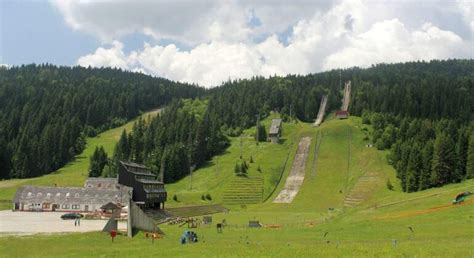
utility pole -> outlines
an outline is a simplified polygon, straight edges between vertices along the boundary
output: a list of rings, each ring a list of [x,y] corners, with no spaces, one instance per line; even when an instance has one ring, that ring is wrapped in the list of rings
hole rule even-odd
[[[342,70],[338,71],[341,73],[339,73],[340,77],[339,80],[340,78],[339,82],[340,88],[338,89],[342,89]]]
[[[260,138],[259,136],[260,120],[260,114],[257,114],[256,117],[257,117],[256,128],[256,143],[258,146]]]
[[[291,104],[290,107],[290,120],[291,122],[293,118],[292,113],[293,108],[293,104]]]
[[[241,161],[243,157],[243,146],[242,137],[242,133],[240,136],[240,157]]]
[[[162,158],[160,169],[160,179],[163,184],[164,182],[164,172],[165,168],[164,159]]]
[[[193,165],[189,167],[190,171],[190,190],[192,190],[193,180],[193,171],[195,170],[196,166],[197,165]]]

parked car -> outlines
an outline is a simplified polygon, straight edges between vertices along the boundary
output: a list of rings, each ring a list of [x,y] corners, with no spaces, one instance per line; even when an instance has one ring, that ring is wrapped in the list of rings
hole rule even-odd
[[[66,213],[68,214],[63,214],[61,217],[61,219],[66,220],[70,220],[84,217],[80,214],[76,213]]]

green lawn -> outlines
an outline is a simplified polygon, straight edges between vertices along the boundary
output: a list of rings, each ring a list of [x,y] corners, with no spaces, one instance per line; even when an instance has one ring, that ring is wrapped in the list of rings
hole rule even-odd
[[[98,146],[103,146],[108,155],[111,156],[116,143],[119,139],[121,134],[124,129],[131,131],[134,121],[130,121],[130,122],[122,126],[103,132],[96,137],[88,138],[86,140],[86,147],[82,153],[76,156],[74,160],[70,162],[64,167],[50,174],[39,177],[26,179],[16,179],[0,181],[0,210],[9,209],[12,207],[11,200],[13,198],[17,188],[24,185],[54,186],[56,184],[59,186],[83,186],[84,182],[88,175],[89,158],[93,153],[97,145]],[[155,115],[157,112],[156,110],[142,114],[144,118]]]
[[[222,154],[215,157],[204,167],[195,171],[192,177],[187,177],[175,183],[165,185],[169,196],[171,197],[176,194],[178,198],[178,203],[169,198],[167,206],[181,206],[191,204],[199,204],[220,203],[222,199],[222,193],[228,188],[228,184],[236,177],[234,170],[235,164],[239,162],[241,153],[244,159],[249,166],[248,176],[263,176],[264,180],[264,196],[267,197],[275,188],[281,175],[284,164],[289,154],[290,154],[285,173],[287,173],[291,167],[291,162],[300,138],[304,134],[310,134],[313,129],[309,124],[300,122],[296,123],[283,123],[283,136],[280,144],[273,144],[269,142],[260,142],[258,146],[254,140],[255,128],[245,130],[242,137],[230,137],[231,146]],[[279,116],[276,113],[261,122],[268,129],[271,123],[271,119]],[[213,201],[201,201],[201,195],[209,193]],[[254,162],[250,163],[251,155]],[[261,172],[258,172],[258,167],[260,167]]]
[[[319,129],[304,123],[284,124],[284,142],[278,146],[263,142],[257,147],[251,136],[253,130],[246,130],[243,139],[243,155],[246,160],[251,154],[256,162],[250,166],[250,175],[257,175],[256,166],[260,164],[265,181],[265,193],[270,193],[274,186],[274,179],[281,171],[272,168],[281,167],[289,153],[291,154],[282,180],[273,194],[265,203],[243,206],[230,206],[231,211],[227,214],[213,214],[214,223],[225,218],[229,225],[221,235],[217,233],[214,226],[194,228],[202,240],[196,244],[180,245],[179,236],[188,228],[171,225],[160,226],[166,234],[163,239],[156,240],[154,244],[141,233],[131,239],[119,235],[113,244],[107,234],[101,233],[43,235],[16,237],[0,237],[0,254],[7,256],[77,256],[132,257],[157,255],[187,257],[206,256],[244,256],[333,257],[337,256],[364,257],[434,257],[473,257],[474,225],[474,203],[471,198],[461,205],[452,205],[451,200],[460,191],[474,191],[474,180],[414,193],[403,193],[397,186],[393,192],[385,187],[386,179],[390,179],[394,185],[398,184],[393,168],[386,163],[386,153],[366,146],[363,128],[359,118],[353,117],[347,120],[335,120],[330,115]],[[220,203],[220,196],[234,176],[233,168],[240,155],[240,138],[231,138],[232,145],[225,153],[213,159],[207,167],[197,170],[193,176],[193,189],[189,190],[192,180],[188,177],[174,184],[166,185],[170,195],[177,194],[180,202],[168,201],[167,206],[177,206],[189,204]],[[306,167],[306,178],[300,191],[292,204],[273,204],[272,200],[284,185],[300,136],[312,136],[311,148]],[[354,208],[343,207],[343,199],[361,176],[369,172],[379,173],[381,181],[373,187],[373,194],[364,202]],[[316,165],[317,171],[315,178],[310,177],[318,129],[324,135]],[[277,228],[246,228],[248,221],[254,219]],[[214,199],[210,202],[200,200],[202,193],[210,193]],[[24,252],[25,244],[34,252]],[[266,126],[271,120],[264,120]]]

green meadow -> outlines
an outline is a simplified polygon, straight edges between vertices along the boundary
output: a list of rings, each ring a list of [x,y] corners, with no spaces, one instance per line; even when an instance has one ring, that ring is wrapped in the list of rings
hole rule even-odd
[[[25,256],[76,257],[92,256],[111,257],[172,256],[181,257],[197,257],[201,256],[230,257],[254,256],[263,257],[332,257],[336,256],[365,257],[473,257],[474,229],[474,196],[459,205],[452,205],[451,201],[458,192],[474,191],[474,180],[413,193],[405,193],[400,190],[394,169],[387,164],[386,153],[367,146],[371,128],[362,124],[360,118],[355,117],[345,120],[335,120],[332,115],[318,128],[302,122],[283,123],[282,144],[261,143],[257,145],[253,139],[254,129],[245,130],[241,137],[231,138],[231,146],[223,153],[213,158],[209,163],[178,182],[166,186],[169,198],[166,206],[171,207],[223,203],[222,197],[236,177],[234,169],[241,156],[249,165],[248,177],[263,177],[262,203],[243,205],[225,205],[231,212],[212,215],[214,224],[193,229],[199,236],[199,243],[182,245],[179,240],[186,226],[159,225],[166,235],[153,242],[141,232],[132,239],[120,234],[113,243],[107,233],[61,234],[0,237],[0,256],[14,257]],[[43,185],[80,186],[87,175],[88,159],[96,145],[103,145],[109,155],[124,126],[105,132],[96,138],[89,138],[86,150],[67,166],[53,174],[33,179],[1,181],[0,186],[0,198],[6,200],[11,199],[17,187],[27,184]],[[304,136],[312,137],[310,150],[305,168],[305,179],[300,191],[291,204],[275,204],[271,202],[283,187],[294,157],[299,139]],[[378,179],[372,185],[363,202],[353,208],[344,206],[344,199],[366,173],[376,174]],[[217,233],[215,224],[225,219],[227,224],[222,233]],[[264,226],[260,228],[248,228],[248,220],[257,220]],[[318,133],[322,135],[317,160],[315,153]],[[267,128],[277,113],[262,122]],[[386,188],[387,179],[396,187],[392,191]],[[202,200],[201,195],[211,195],[212,200]],[[176,194],[178,201],[171,200]],[[124,127],[130,128],[131,122]]]

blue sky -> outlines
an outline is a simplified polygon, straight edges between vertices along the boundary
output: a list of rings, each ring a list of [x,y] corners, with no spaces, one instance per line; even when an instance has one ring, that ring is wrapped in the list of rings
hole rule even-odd
[[[95,50],[100,44],[99,40],[82,32],[74,31],[67,26],[61,13],[56,10],[46,1],[8,1],[0,1],[1,19],[1,29],[0,33],[1,41],[0,63],[15,65],[31,63],[51,63],[65,65],[72,65],[76,63],[77,57],[86,54]]]
[[[0,64],[17,65],[32,63],[51,63],[59,65],[108,66],[131,70],[181,81],[191,82],[210,87],[217,85],[229,78],[247,78],[252,76],[295,73],[302,74],[352,66],[368,67],[372,64],[423,60],[474,57],[474,18],[472,1],[406,1],[402,2],[361,0],[315,1],[302,0],[286,1],[220,1],[216,0],[196,1],[135,0],[113,1],[26,1],[0,0]]]

